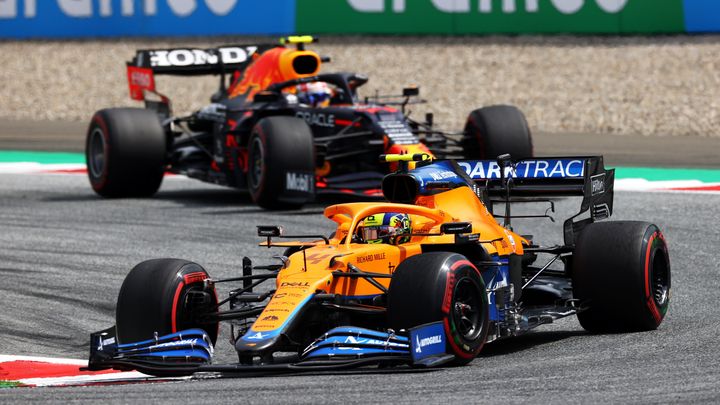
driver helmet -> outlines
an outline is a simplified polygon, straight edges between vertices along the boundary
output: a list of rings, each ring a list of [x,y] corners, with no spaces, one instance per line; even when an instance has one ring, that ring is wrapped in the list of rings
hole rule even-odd
[[[411,221],[408,214],[387,212],[389,213],[381,213],[369,216],[363,219],[358,226],[357,235],[361,242],[371,244],[388,243],[393,243],[393,237],[396,237],[394,243],[399,244],[408,242],[410,240],[411,228]]]
[[[332,95],[332,91],[329,85],[325,82],[315,81],[316,82],[303,83],[296,86],[296,93],[299,103],[309,105],[313,107],[325,107],[329,106]]]

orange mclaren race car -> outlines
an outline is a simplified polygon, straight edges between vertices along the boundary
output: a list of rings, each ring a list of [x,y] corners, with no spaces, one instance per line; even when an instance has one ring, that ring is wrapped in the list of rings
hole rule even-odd
[[[405,88],[402,96],[359,98],[358,89],[369,80],[361,74],[344,72],[320,74],[321,66],[330,59],[304,48],[313,39],[309,37],[294,37],[285,41],[295,43],[295,47],[280,45],[226,46],[208,50],[182,49],[140,50],[127,67],[131,98],[145,102],[145,108],[115,108],[98,111],[93,117],[87,133],[86,153],[90,183],[99,195],[108,197],[151,196],[157,191],[167,171],[214,183],[247,190],[257,204],[266,208],[296,208],[322,194],[337,194],[363,197],[380,196],[380,181],[389,170],[377,161],[377,155],[385,153],[426,153],[436,157],[477,159],[509,153],[517,157],[532,157],[532,140],[525,118],[517,108],[510,106],[493,106],[477,109],[469,114],[464,131],[449,133],[437,130],[429,113],[421,123],[407,116],[405,106],[419,101],[417,88]],[[211,104],[187,116],[172,116],[170,99],[157,92],[154,75],[210,75],[220,75],[220,88],[211,98]]]
[[[262,245],[287,248],[276,265],[254,266],[247,257],[238,278],[213,280],[199,264],[179,259],[155,259],[138,264],[126,277],[117,300],[116,326],[91,335],[90,369],[131,368],[158,375],[210,371],[219,372],[321,370],[374,364],[424,366],[469,364],[488,342],[521,334],[562,317],[576,315],[584,328],[592,332],[650,330],[658,327],[667,312],[670,294],[670,264],[665,239],[656,225],[641,221],[597,222],[612,215],[614,171],[604,169],[601,157],[546,158],[511,161],[506,155],[495,161],[429,161],[426,154],[385,156],[385,161],[400,162],[400,170],[384,178],[382,188],[389,202],[330,205],[323,213],[338,226],[331,236],[288,236],[277,226],[258,226],[258,235],[266,239]],[[582,197],[580,212],[565,221],[563,245],[544,246],[512,230],[510,204],[565,195]],[[210,364],[220,321],[229,321],[239,363],[227,365]],[[218,302],[215,285],[228,282],[243,283]],[[494,215],[490,209],[493,201],[506,205],[503,213]],[[274,280],[273,288],[256,291],[258,285],[267,280]],[[283,242],[284,237],[312,241]]]

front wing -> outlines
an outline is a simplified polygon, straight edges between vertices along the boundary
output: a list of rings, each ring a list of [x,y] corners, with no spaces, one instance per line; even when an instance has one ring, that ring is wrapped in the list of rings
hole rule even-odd
[[[238,364],[212,365],[213,346],[205,332],[197,329],[183,331],[140,342],[128,344],[119,344],[114,327],[91,334],[90,357],[87,370],[101,370],[106,369],[135,370],[154,376],[178,376],[206,372],[234,374],[239,373],[291,373],[305,371],[320,371],[341,370],[381,364],[406,365],[414,367],[434,367],[441,366],[452,360],[455,356],[446,353],[446,337],[441,323],[437,322],[416,327],[402,333],[384,332],[355,327],[340,327],[332,329],[318,338],[305,349],[298,362],[275,364],[256,364],[250,365]]]

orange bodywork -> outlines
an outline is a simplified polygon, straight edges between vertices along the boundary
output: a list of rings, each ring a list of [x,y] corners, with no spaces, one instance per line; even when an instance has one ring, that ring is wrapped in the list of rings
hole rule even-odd
[[[335,271],[347,272],[350,263],[365,272],[390,274],[408,257],[422,253],[422,245],[435,244],[454,244],[456,235],[440,234],[440,224],[451,222],[472,222],[472,233],[480,234],[480,243],[488,254],[502,256],[513,254],[523,255],[523,246],[528,244],[527,240],[501,226],[469,188],[461,187],[431,196],[418,197],[417,205],[386,203],[353,203],[334,205],[326,208],[323,214],[337,224],[335,235],[328,244],[322,241],[309,243],[273,243],[273,246],[312,246],[291,255],[286,267],[278,272],[276,292],[264,311],[252,327],[250,333],[272,331],[281,328],[295,310],[317,293],[330,293],[349,297],[368,298],[384,292],[363,278],[335,277],[331,274]],[[398,245],[354,243],[347,235],[352,232],[361,220],[370,215],[385,212],[409,213],[412,223],[413,233],[434,234],[438,235],[414,235],[409,242]],[[374,279],[386,287],[390,285],[390,277]]]
[[[254,60],[243,72],[231,86],[228,93],[231,99],[240,97],[249,103],[257,93],[266,89],[273,84],[295,79],[317,75],[321,68],[322,62],[320,56],[316,52],[282,47],[276,47],[259,54],[254,54]],[[384,154],[410,154],[423,153],[433,157],[432,153],[423,143],[409,144],[395,144],[385,135],[384,140]],[[331,170],[329,163],[317,168],[316,175],[321,176],[327,176]],[[296,61],[305,58],[304,69],[297,70]],[[397,163],[391,163],[389,167],[391,172],[398,169]],[[294,87],[282,90],[286,92],[295,93]],[[371,112],[378,107],[367,106],[366,111]],[[413,169],[416,163],[409,161],[408,168]]]
[[[265,89],[272,84],[294,79],[316,75],[320,71],[321,62],[320,57],[313,51],[298,50],[281,47],[276,47],[256,56],[253,62],[244,72],[237,82],[230,89],[230,98],[243,96],[250,102],[256,93]],[[313,71],[298,73],[294,66],[294,62],[299,57],[305,57],[315,59],[316,67]]]

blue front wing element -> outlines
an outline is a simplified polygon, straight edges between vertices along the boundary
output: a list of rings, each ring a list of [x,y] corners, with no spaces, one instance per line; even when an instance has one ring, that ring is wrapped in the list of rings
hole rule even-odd
[[[442,321],[423,325],[410,329],[411,354],[414,363],[421,363],[433,357],[441,357],[446,356],[446,347],[447,339]]]
[[[354,358],[393,357],[400,361],[410,363],[415,366],[424,366],[429,367],[442,365],[455,357],[446,353],[446,346],[447,338],[441,321],[409,329],[409,336],[354,327],[338,327],[329,331],[307,347],[303,353],[302,361],[323,359],[332,360],[337,360]]]
[[[305,349],[302,355],[303,360],[307,359],[349,357],[363,357],[381,355],[385,356],[390,355],[409,356],[410,345],[407,337],[403,336],[356,327],[338,327],[329,331],[317,339]]]
[[[408,332],[402,331],[396,334],[391,331],[384,332],[356,327],[339,327],[328,331],[305,349],[299,362],[295,363],[245,365],[244,364],[212,365],[213,346],[205,332],[199,329],[191,329],[131,344],[118,344],[115,327],[91,334],[91,352],[87,370],[99,370],[111,368],[126,370],[134,369],[155,376],[188,375],[198,372],[222,372],[232,373],[255,372],[279,372],[319,370],[333,370],[389,363],[411,365],[415,367],[429,367],[440,366],[453,359],[453,355],[446,354],[446,338],[441,322],[414,327]]]
[[[214,351],[212,343],[207,334],[202,329],[190,329],[135,343],[119,344],[114,328],[91,334],[91,351],[89,365],[89,369],[100,369],[125,363],[140,364],[170,364],[178,366],[197,366],[211,363]]]

